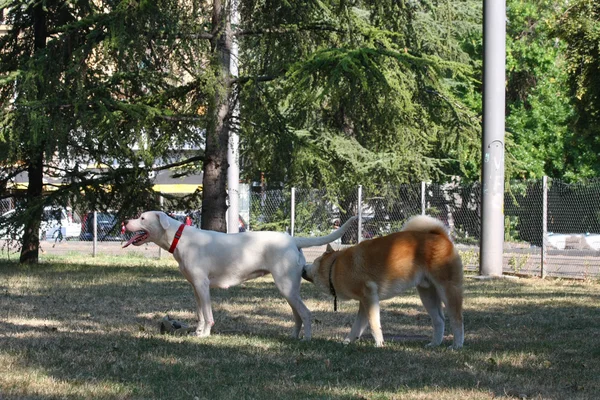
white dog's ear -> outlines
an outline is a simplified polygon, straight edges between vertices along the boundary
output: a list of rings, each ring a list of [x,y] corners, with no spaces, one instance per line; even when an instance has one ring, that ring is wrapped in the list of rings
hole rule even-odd
[[[334,250],[330,244],[327,244],[326,251],[326,253],[333,253],[334,251]]]
[[[164,230],[168,228],[170,224],[168,216],[164,213],[160,212],[158,215],[160,223]]]

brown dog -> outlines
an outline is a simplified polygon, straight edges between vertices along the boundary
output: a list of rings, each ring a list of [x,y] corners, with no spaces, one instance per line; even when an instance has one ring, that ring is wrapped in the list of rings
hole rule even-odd
[[[383,337],[380,324],[380,312],[379,301],[391,298],[412,287],[416,286],[422,302],[430,316],[433,324],[433,340],[427,346],[437,346],[442,342],[445,324],[442,303],[444,303],[448,312],[453,333],[453,348],[461,348],[464,340],[464,333],[462,312],[463,292],[463,267],[461,259],[453,244],[443,223],[433,218],[425,216],[417,216],[410,219],[400,232],[371,240],[364,241],[357,245],[340,251],[334,251],[328,244],[327,251],[312,264],[304,267],[303,278],[313,283],[323,291],[341,299],[357,299],[360,303],[358,313],[349,335],[343,342],[348,343],[360,338],[369,323],[377,347],[383,345]]]

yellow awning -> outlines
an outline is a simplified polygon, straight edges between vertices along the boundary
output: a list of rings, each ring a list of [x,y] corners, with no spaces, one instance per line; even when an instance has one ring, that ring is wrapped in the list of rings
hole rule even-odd
[[[202,185],[192,184],[157,184],[153,186],[153,190],[157,192],[175,194],[190,194],[202,189]],[[28,182],[20,182],[16,183],[10,183],[6,186],[10,189],[17,190],[26,190],[29,186]],[[57,190],[57,184],[49,185],[44,183],[43,188],[44,191],[50,191]],[[102,185],[108,190],[110,190],[110,185]]]
[[[188,194],[193,193],[197,190],[202,189],[202,185],[192,184],[157,184],[153,186],[153,190],[158,192],[174,194]]]
[[[7,189],[18,190],[27,190],[28,186],[29,186],[29,182],[15,182],[17,183],[8,182],[7,187]],[[53,184],[43,183],[42,190],[45,191],[53,191],[59,189],[55,186],[61,185],[56,183]]]

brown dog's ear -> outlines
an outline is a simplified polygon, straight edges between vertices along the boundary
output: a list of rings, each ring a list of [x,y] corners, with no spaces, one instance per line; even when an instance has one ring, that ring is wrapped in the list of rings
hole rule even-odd
[[[330,244],[327,244],[326,251],[325,253],[327,254],[329,253],[333,253],[335,251]]]

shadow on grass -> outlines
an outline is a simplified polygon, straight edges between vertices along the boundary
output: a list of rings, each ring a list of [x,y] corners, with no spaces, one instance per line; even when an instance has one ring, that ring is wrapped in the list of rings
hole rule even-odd
[[[318,398],[343,399],[421,395],[427,398],[460,398],[466,393],[475,393],[474,398],[513,397],[592,398],[599,388],[596,374],[600,352],[595,341],[600,328],[597,316],[598,292],[584,286],[544,286],[526,281],[466,283],[465,320],[466,348],[461,351],[422,348],[431,333],[430,321],[413,291],[382,304],[382,323],[387,342],[385,348],[375,348],[370,338],[346,347],[331,338],[347,332],[358,305],[347,301],[338,314],[330,310],[330,299],[316,291],[311,285],[302,284],[302,297],[320,310],[313,312],[315,332],[312,342],[301,342],[287,338],[292,326],[291,310],[269,279],[260,279],[226,290],[211,290],[217,333],[209,338],[158,336],[157,323],[167,311],[192,323],[195,304],[190,286],[175,267],[55,265],[25,268],[2,263],[0,279],[0,354],[16,372],[43,371],[44,375],[69,387],[65,392],[43,393],[43,381],[19,387],[0,380],[0,388],[17,397],[38,398],[90,398],[104,386],[103,398],[260,398],[295,399]]]

